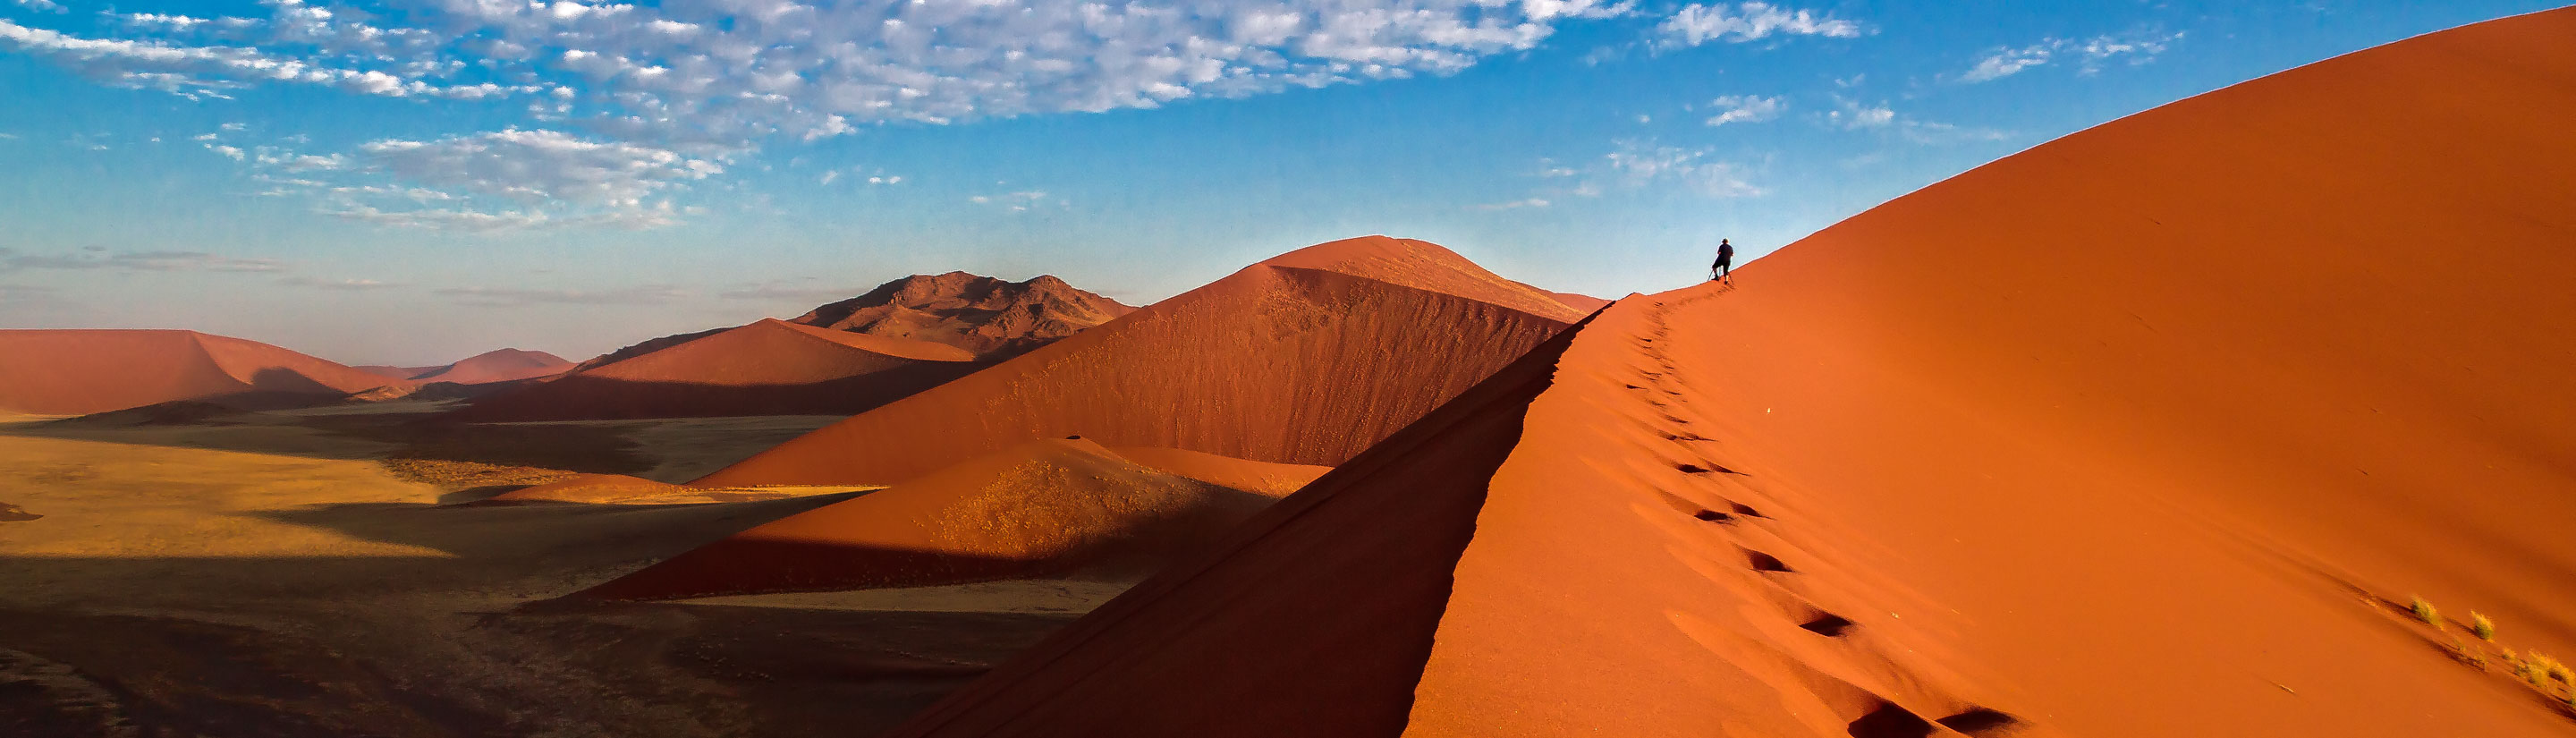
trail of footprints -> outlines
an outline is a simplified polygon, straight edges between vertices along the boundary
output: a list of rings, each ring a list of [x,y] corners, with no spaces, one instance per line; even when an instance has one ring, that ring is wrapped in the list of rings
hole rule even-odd
[[[1636,370],[1640,382],[1624,384],[1626,389],[1639,393],[1665,426],[1647,425],[1680,450],[1678,456],[1698,461],[1675,462],[1672,468],[1694,480],[1702,480],[1701,496],[1715,496],[1727,510],[1704,508],[1689,515],[1699,522],[1735,527],[1749,520],[1764,520],[1763,530],[1775,536],[1793,525],[1770,518],[1751,506],[1713,490],[1731,487],[1760,495],[1749,474],[1710,461],[1704,447],[1717,441],[1690,430],[1691,422],[1677,414],[1687,398],[1675,376],[1680,369],[1663,346],[1671,338],[1667,318],[1676,305],[1659,305],[1651,310],[1649,334],[1636,339],[1641,352],[1656,368]],[[2020,732],[2028,724],[2002,711],[1973,706],[1930,722],[1891,701],[1873,694],[1873,704],[1848,724],[1848,733],[1856,738],[1926,738],[1938,734],[1956,734],[1986,738],[1998,738]],[[1860,626],[1851,620],[1808,604],[1779,578],[1799,573],[1778,556],[1738,544],[1746,566],[1786,599],[1804,607],[1783,607],[1782,618],[1798,622],[1797,627],[1819,637],[1841,640],[1851,638]],[[1666,492],[1665,496],[1678,502],[1689,499]],[[1739,540],[1741,534],[1725,534]]]

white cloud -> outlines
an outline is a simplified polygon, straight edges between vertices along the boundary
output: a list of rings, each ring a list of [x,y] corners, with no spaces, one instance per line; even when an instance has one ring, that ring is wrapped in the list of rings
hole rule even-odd
[[[1755,197],[1767,194],[1766,190],[1747,181],[1745,168],[1737,164],[1713,159],[1709,149],[1689,149],[1633,140],[1618,141],[1616,149],[1604,157],[1604,162],[1611,176],[1631,186],[1642,186],[1667,183],[1679,185],[1699,194],[1713,198]]]
[[[0,47],[47,59],[114,86],[155,89],[190,96],[223,97],[214,90],[237,88],[243,83],[267,81],[321,85],[353,93],[390,96],[424,96],[475,99],[495,93],[486,84],[461,87],[441,86],[380,71],[349,68],[244,47],[179,45],[153,41],[83,38],[0,19]]]
[[[289,266],[277,259],[235,257],[195,251],[160,251],[108,253],[104,255],[44,255],[22,254],[8,248],[0,248],[0,271],[31,270],[89,270],[96,269],[135,272],[284,272]]]
[[[617,135],[739,144],[775,134],[827,138],[888,121],[942,123],[973,118],[1153,107],[1184,98],[1245,96],[1292,88],[1456,72],[1492,55],[1532,48],[1566,22],[1628,14],[1634,4],[1584,0],[1289,0],[1237,4],[1163,0],[1109,4],[1078,0],[954,0],[813,4],[779,0],[700,1],[645,5],[445,0],[411,3],[400,16],[419,27],[370,26],[361,14],[287,0],[269,0],[270,18],[243,21],[220,35],[238,45],[215,45],[177,39],[231,22],[148,14],[127,15],[127,29],[164,38],[86,38],[10,23],[0,26],[0,42],[114,82],[127,72],[171,74],[198,81],[322,83],[362,94],[472,98],[520,92],[570,90],[589,124]],[[1817,21],[1779,22],[1763,11],[1753,22],[1790,33]]]
[[[1918,120],[1901,114],[1883,104],[1868,104],[1836,96],[1837,109],[1828,112],[1823,118],[1828,126],[1849,130],[1888,131],[1906,140],[1921,144],[1946,144],[1981,141],[2000,141],[2010,139],[2014,134],[2008,131],[1985,128],[1965,127],[1952,124]]]
[[[64,6],[51,0],[14,0],[17,5],[41,12],[60,13],[68,12]]]
[[[1957,77],[1960,82],[1978,83],[1996,80],[2069,56],[2078,59],[2080,74],[2088,75],[2098,73],[2103,65],[2113,59],[2125,57],[2132,66],[2151,62],[2185,36],[2184,31],[2167,34],[2151,32],[2132,32],[2120,35],[2102,35],[2087,39],[2046,38],[2038,43],[2018,48],[2009,47],[1992,50],[1968,70]]]
[[[1709,103],[1718,113],[1706,120],[1706,124],[1713,127],[1736,123],[1758,123],[1776,119],[1786,111],[1788,106],[1784,98],[1746,95],[1730,95],[1716,98]]]
[[[602,228],[625,230],[646,230],[678,225],[678,213],[667,202],[645,207],[609,209],[578,215],[559,217],[541,211],[515,210],[488,212],[469,209],[429,208],[389,211],[365,204],[350,204],[341,209],[325,211],[330,216],[387,226],[484,234],[567,229]]]
[[[968,198],[969,202],[981,205],[993,205],[1006,208],[1011,211],[1026,211],[1034,206],[1050,202],[1061,206],[1066,203],[1060,198],[1052,197],[1047,192],[1039,190],[1031,190],[994,195],[976,195]],[[892,179],[899,181],[899,177]]]
[[[841,174],[838,169],[825,171],[819,178],[819,184],[828,185],[837,180]]]
[[[107,14],[107,23],[47,28],[35,19],[0,19],[0,52],[16,51],[114,86],[160,90],[196,99],[220,99],[251,86],[298,85],[362,96],[470,102],[522,96],[530,124],[424,142],[389,139],[338,152],[334,169],[307,160],[251,161],[258,149],[235,140],[211,149],[271,172],[333,172],[327,197],[357,197],[343,188],[427,187],[493,200],[424,211],[334,198],[321,211],[363,222],[486,231],[568,227],[656,227],[677,221],[668,200],[766,141],[850,136],[869,127],[1155,107],[1186,99],[1243,97],[1293,89],[1455,73],[1493,56],[1532,49],[1568,23],[1634,14],[1635,3],[1604,0],[1271,0],[1262,2],[1035,0],[918,0],[823,4],[784,0],[685,0],[654,4],[489,0],[415,0],[384,7],[264,0],[265,17],[245,18],[148,13]],[[1717,38],[1744,40],[1777,34],[1853,35],[1855,23],[1744,2],[1691,16]],[[845,169],[842,176],[882,186],[903,183],[902,176]]]
[[[1837,99],[1838,108],[1826,114],[1828,123],[1836,127],[1852,130],[1885,128],[1895,124],[1898,117],[1893,109],[1884,105],[1868,105],[1845,99]]]
[[[1973,83],[1989,81],[2016,74],[2028,68],[2046,64],[2055,53],[2056,47],[2053,42],[2015,49],[2011,48],[1995,50],[1960,77],[1962,81]]]
[[[628,143],[589,140],[557,131],[509,129],[426,141],[383,139],[361,145],[361,155],[374,166],[407,180],[435,186],[454,186],[473,193],[499,196],[530,203],[557,201],[580,205],[638,206],[643,197],[724,171],[717,162],[687,157],[670,150]]]
[[[1490,211],[1529,208],[1542,208],[1549,207],[1552,203],[1548,200],[1537,196],[1525,199],[1507,202],[1475,205],[1469,209]]]
[[[1792,10],[1761,2],[1740,2],[1731,7],[1724,3],[1686,5],[1656,27],[1658,37],[1654,46],[1664,49],[1693,47],[1712,42],[1746,43],[1778,35],[1848,38],[1861,36],[1863,30],[1861,24],[1808,10]]]

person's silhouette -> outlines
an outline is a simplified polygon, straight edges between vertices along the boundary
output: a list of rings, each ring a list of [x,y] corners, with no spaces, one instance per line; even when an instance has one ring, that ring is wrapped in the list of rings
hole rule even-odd
[[[1731,266],[1734,249],[1728,240],[1722,238],[1717,251],[1716,259],[1711,268],[1711,281],[1724,280],[1730,282]]]

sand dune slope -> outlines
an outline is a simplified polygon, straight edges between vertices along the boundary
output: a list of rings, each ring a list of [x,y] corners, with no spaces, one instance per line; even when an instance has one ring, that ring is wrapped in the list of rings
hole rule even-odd
[[[2558,130],[2576,104],[2576,11],[2551,11],[2401,42],[2153,110],[2004,160],[1863,214],[1740,271],[1736,289],[1708,286],[1617,303],[1553,351],[1539,351],[1246,524],[1216,555],[1144,583],[891,735],[1805,736],[2564,735],[2576,726],[2564,682],[2527,686],[2494,660],[2465,664],[2450,649],[2475,637],[2410,621],[2388,603],[2420,592],[2453,616],[2485,611],[2506,647],[2566,654],[2576,646],[2576,539],[2565,534],[2576,515],[2576,383],[2566,382],[2576,316],[2576,146]]]
[[[423,371],[409,378],[423,382],[447,382],[459,384],[480,384],[521,380],[555,375],[571,369],[573,363],[546,352],[504,348],[476,355],[452,364]]]
[[[1194,552],[1273,501],[1271,496],[1148,468],[1084,439],[1039,440],[934,472],[900,485],[766,524],[594,588],[590,596],[632,599],[949,584],[1070,573],[1114,577],[1151,572],[1178,555]],[[1196,476],[1252,478],[1295,474],[1295,469],[1207,457],[1188,460]]]
[[[502,391],[449,414],[451,419],[475,422],[783,414],[828,414],[860,411],[971,371],[978,365],[970,352],[943,344],[838,331],[769,319],[614,361],[577,370],[550,381]]]
[[[199,399],[254,392],[339,395],[403,382],[258,342],[179,330],[0,330],[0,386],[0,410],[38,414],[89,414],[177,400]]]
[[[843,331],[934,342],[964,348],[980,357],[1004,358],[1030,350],[1131,312],[1136,309],[1078,288],[1047,274],[1017,283],[961,272],[951,272],[939,275],[916,275],[890,281],[860,296],[821,306],[789,322]]]
[[[1178,448],[1261,462],[1334,465],[1427,411],[1581,316],[1546,293],[1495,276],[1435,244],[1377,236],[1330,243],[1292,252],[1006,362],[797,439],[692,484],[714,485],[894,483],[967,458],[1034,439],[1080,435],[1107,445]]]

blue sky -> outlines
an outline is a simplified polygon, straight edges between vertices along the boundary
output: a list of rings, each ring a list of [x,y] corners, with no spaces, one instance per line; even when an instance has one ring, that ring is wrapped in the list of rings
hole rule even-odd
[[[627,4],[469,0],[141,2],[0,1],[0,327],[183,327],[261,340],[350,363],[437,363],[508,344],[580,358],[657,335],[788,315],[908,273],[965,270],[1017,279],[1048,272],[1136,305],[1167,297],[1289,248],[1369,232],[1432,239],[1525,282],[1610,297],[1691,283],[1721,236],[1757,256],[1891,198],[2043,141],[2200,92],[2393,40],[2555,4],[2505,1],[1604,3],[1581,0],[1303,0],[1184,2],[694,0]]]

